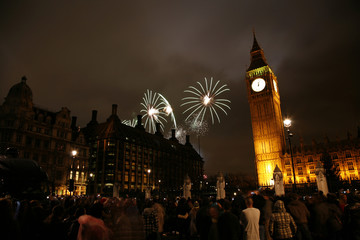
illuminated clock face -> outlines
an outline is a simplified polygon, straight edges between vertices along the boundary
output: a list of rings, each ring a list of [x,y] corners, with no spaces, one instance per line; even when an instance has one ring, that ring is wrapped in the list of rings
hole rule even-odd
[[[262,91],[265,87],[266,84],[264,79],[260,78],[255,79],[252,83],[251,86],[253,90],[253,91],[258,92]]]
[[[275,91],[278,92],[277,84],[275,80],[273,80],[273,83]]]

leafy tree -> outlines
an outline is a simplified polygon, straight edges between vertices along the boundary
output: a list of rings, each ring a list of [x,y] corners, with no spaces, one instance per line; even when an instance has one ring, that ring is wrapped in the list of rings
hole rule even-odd
[[[321,157],[321,161],[325,170],[326,180],[327,178],[328,187],[330,192],[335,192],[341,187],[340,174],[340,170],[338,166],[338,165],[335,164],[332,158],[328,152],[326,151],[324,151]]]

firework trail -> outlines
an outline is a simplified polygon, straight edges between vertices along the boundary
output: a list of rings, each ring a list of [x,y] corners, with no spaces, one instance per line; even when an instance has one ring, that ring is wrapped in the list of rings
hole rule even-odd
[[[205,82],[205,87],[198,81],[199,88],[191,86],[183,92],[191,94],[191,96],[183,98],[185,102],[180,106],[189,106],[182,114],[188,113],[188,117],[184,120],[186,121],[193,116],[196,115],[196,119],[192,122],[197,123],[199,120],[201,124],[202,123],[207,112],[209,109],[213,125],[215,116],[220,124],[220,118],[217,110],[221,110],[227,115],[226,109],[231,109],[228,103],[231,103],[231,101],[223,98],[219,99],[217,97],[222,93],[230,90],[226,84],[218,87],[220,80],[218,80],[213,86],[213,79],[211,76],[209,84],[207,78],[204,78]]]
[[[134,127],[137,125],[137,119],[133,118],[135,119],[129,120],[123,120],[122,123],[129,126]]]
[[[139,112],[143,113],[142,118],[146,118],[145,123],[145,128],[147,128],[149,132],[156,133],[156,123],[159,123],[162,131],[164,131],[164,122],[167,122],[166,117],[170,116],[175,128],[176,128],[176,122],[172,107],[171,106],[164,96],[158,93],[154,92],[154,94],[151,90],[147,90],[144,94],[143,101],[140,105],[144,108]]]
[[[162,110],[162,111],[166,113],[168,117],[170,114],[171,118],[171,119],[174,125],[175,130],[176,128],[176,121],[175,116],[173,112],[173,109],[170,104],[163,95],[159,94],[160,98],[161,96],[162,103],[164,106]]]

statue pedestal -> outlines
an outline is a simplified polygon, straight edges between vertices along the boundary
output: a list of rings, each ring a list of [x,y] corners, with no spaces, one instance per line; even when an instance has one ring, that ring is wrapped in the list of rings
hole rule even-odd
[[[151,197],[151,187],[147,187],[145,190],[145,199],[150,199]]]
[[[183,190],[183,196],[185,199],[189,199],[190,198],[191,200],[191,180],[189,176],[187,176],[184,181]]]
[[[225,199],[226,195],[225,190],[225,180],[222,173],[220,172],[218,177],[217,178],[217,195],[216,199],[218,200],[221,199]]]
[[[281,171],[277,165],[276,166],[273,173],[274,185],[275,191],[275,195],[278,196],[283,196],[285,195],[285,191],[283,181],[283,175]]]
[[[325,174],[325,170],[320,162],[318,162],[315,173],[316,177],[317,184],[318,190],[318,191],[322,191],[325,196],[327,196],[328,192],[328,187],[326,178]]]

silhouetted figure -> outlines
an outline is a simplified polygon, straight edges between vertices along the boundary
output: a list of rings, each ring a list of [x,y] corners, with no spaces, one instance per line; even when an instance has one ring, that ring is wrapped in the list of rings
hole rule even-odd
[[[14,219],[14,213],[12,203],[10,199],[2,198],[0,200],[0,239],[9,240],[16,240],[20,239],[19,231],[19,227],[17,223]]]
[[[219,216],[218,223],[219,240],[237,240],[241,239],[242,232],[241,231],[241,227],[239,221],[239,220],[231,211],[231,204],[228,200],[224,200],[223,206],[224,212]]]

